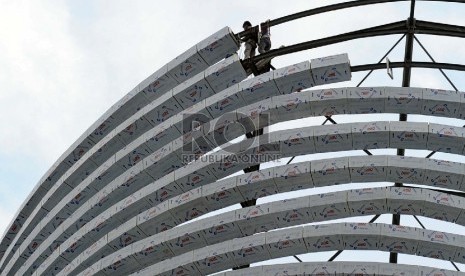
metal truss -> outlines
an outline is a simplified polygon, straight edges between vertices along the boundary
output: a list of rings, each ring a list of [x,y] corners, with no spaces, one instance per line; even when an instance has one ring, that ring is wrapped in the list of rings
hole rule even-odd
[[[382,62],[397,45],[405,38],[406,40],[405,47],[404,60],[399,62],[390,62],[390,68],[403,68],[402,87],[410,87],[411,71],[412,68],[420,68],[439,69],[441,73],[452,87],[458,92],[458,89],[443,70],[446,69],[450,70],[465,71],[465,65],[460,64],[438,63],[421,43],[415,34],[426,34],[444,36],[461,37],[465,37],[465,27],[432,22],[415,20],[414,16],[415,8],[415,0],[411,0],[409,18],[405,21],[396,22],[325,38],[301,43],[277,49],[252,58],[254,62],[267,58],[288,54],[300,51],[329,45],[355,39],[371,37],[383,35],[403,34],[397,41],[379,61],[378,63],[353,66],[351,68],[352,72],[369,71],[356,87],[358,87],[367,79],[374,70],[386,69],[387,64]],[[355,1],[337,4],[306,11],[283,17],[270,21],[271,26],[280,24],[303,17],[336,10],[358,6],[400,1],[366,0],[368,1]],[[414,41],[416,41],[432,62],[420,62],[412,61]],[[397,263],[398,253],[390,253],[389,263]],[[392,220],[392,224],[399,225],[401,217],[399,214],[394,214]],[[343,251],[339,250],[327,261],[334,261]],[[328,121],[334,124],[338,123],[328,115],[323,123],[324,126]],[[463,197],[465,197],[465,193],[461,192],[457,192],[447,191],[447,193]],[[407,121],[407,114],[399,114],[399,121]],[[397,149],[397,155],[402,156],[406,153],[404,149]],[[376,215],[368,223],[376,222],[380,215]],[[414,216],[421,227],[426,228],[416,216]],[[424,158],[429,158],[436,153],[433,151]],[[297,261],[303,262],[298,256],[293,256]],[[370,151],[364,149],[365,154],[372,155]],[[458,272],[460,271],[455,263],[451,262]],[[395,186],[403,186],[403,183],[394,183]],[[444,1],[451,2],[465,3],[465,1]],[[289,164],[293,161],[295,157],[293,157],[286,163]],[[444,191],[437,189],[430,189],[437,191]]]

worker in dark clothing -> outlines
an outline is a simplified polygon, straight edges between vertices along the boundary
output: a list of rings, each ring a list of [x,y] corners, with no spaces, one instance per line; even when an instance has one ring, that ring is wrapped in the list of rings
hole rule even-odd
[[[258,52],[261,54],[266,52],[270,50],[271,48],[270,32],[269,25],[270,20],[268,20],[265,22],[260,24],[261,34],[259,41]]]
[[[255,51],[257,47],[258,39],[258,29],[254,29],[256,30],[252,30],[242,38],[242,41],[245,42],[244,59],[248,59],[255,56]],[[244,31],[250,30],[252,28],[252,24],[248,21],[243,22],[243,27]]]

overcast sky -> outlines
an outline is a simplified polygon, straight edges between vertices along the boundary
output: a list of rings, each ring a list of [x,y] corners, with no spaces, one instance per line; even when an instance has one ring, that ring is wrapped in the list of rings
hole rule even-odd
[[[200,1],[94,1],[86,0],[64,1],[45,1],[0,0],[0,157],[0,233],[2,233],[25,198],[45,172],[74,141],[113,104],[149,75],[199,41],[225,26],[231,27],[234,32],[240,32],[243,20],[249,20],[254,24],[296,12],[340,1],[245,1],[241,0],[231,1],[204,0]],[[277,26],[271,29],[273,48],[405,19],[408,17],[410,3],[402,2],[334,12],[327,15],[320,15]],[[272,62],[278,67],[310,59],[344,52],[348,52],[352,65],[376,63],[400,36],[395,35],[367,40],[358,40],[277,58]],[[425,3],[417,1],[416,19],[464,25],[465,4]],[[438,62],[465,63],[465,50],[461,39],[418,36]],[[452,89],[435,70],[414,70],[411,86]],[[364,85],[400,85],[401,71],[395,71],[395,80],[389,80],[384,70],[375,73]],[[459,72],[447,72],[460,90],[465,91],[464,74]],[[390,56],[390,61],[399,61],[403,59],[404,46],[402,42]],[[359,73],[353,75],[353,81],[340,85],[355,86],[364,75]],[[427,61],[425,54],[416,54],[413,59]]]

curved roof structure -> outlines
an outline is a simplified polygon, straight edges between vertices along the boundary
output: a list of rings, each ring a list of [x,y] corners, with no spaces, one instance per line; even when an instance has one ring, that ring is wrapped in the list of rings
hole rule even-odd
[[[464,38],[465,27],[414,19],[415,4],[412,0],[409,19],[274,49],[246,60],[239,59],[240,40],[247,32],[236,33],[225,27],[196,44],[151,75],[106,112],[63,154],[38,183],[16,215],[0,244],[0,275],[204,275],[221,272],[225,275],[282,275],[283,271],[292,271],[289,275],[314,275],[324,270],[327,274],[352,275],[361,271],[373,275],[395,275],[399,271],[411,275],[428,275],[434,271],[445,275],[462,275],[462,273],[423,266],[396,265],[398,254],[416,255],[453,262],[465,263],[465,235],[400,225],[400,215],[422,216],[454,225],[465,225],[465,162],[429,158],[437,152],[463,157],[465,148],[465,130],[448,120],[465,120],[465,92],[458,91],[444,70],[464,71],[465,65],[447,63],[413,61],[413,44],[415,40],[429,54],[415,35],[423,34]],[[351,40],[393,34],[403,35],[378,63],[353,65],[349,61],[350,53],[320,57],[264,72],[262,67],[270,58]],[[355,87],[339,87],[356,72],[376,70],[402,67],[402,87],[380,86],[360,87],[366,77]],[[441,87],[410,87],[411,70],[415,67],[439,69],[455,90],[446,90]],[[293,256],[322,251],[337,251],[328,262],[272,265],[248,268],[251,264],[285,256]],[[270,27],[303,17],[358,6],[400,1],[369,0],[340,3],[270,20]],[[389,263],[331,262],[344,250],[376,250],[390,253]],[[338,187],[344,190],[303,196],[256,205],[256,200],[293,191],[304,192],[327,186]],[[285,124],[292,120],[321,116],[326,119],[322,124],[289,129]],[[406,42],[404,60],[382,63],[388,54],[404,38]],[[375,120],[337,124],[334,115],[350,116],[376,113]],[[369,223],[344,222],[335,224],[332,220],[374,215]],[[404,156],[406,149],[433,151],[426,158]],[[366,183],[375,187],[359,189],[344,189],[343,184]],[[222,212],[212,217],[211,212],[240,203],[244,208]],[[392,214],[392,224],[373,223],[383,214]],[[424,116],[425,122],[407,122],[407,114]],[[381,114],[399,114],[399,121],[385,121]],[[395,149],[397,154],[372,154],[383,149]],[[269,165],[272,161],[289,158],[286,165]],[[311,157],[303,162],[291,163],[296,156]],[[428,118],[445,118],[441,123],[428,123]],[[354,151],[363,151],[368,156],[353,156]],[[378,182],[391,182],[393,186],[380,186]]]

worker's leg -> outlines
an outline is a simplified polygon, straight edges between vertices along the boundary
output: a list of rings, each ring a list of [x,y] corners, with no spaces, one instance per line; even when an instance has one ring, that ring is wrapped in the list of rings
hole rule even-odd
[[[251,51],[251,55],[249,56],[254,57],[256,54],[257,44],[254,44],[252,47]]]
[[[255,56],[255,48],[251,43],[247,42],[245,43],[244,58],[244,59],[248,59],[254,56]]]
[[[260,43],[258,49],[258,50],[260,54],[264,53],[270,50],[271,48],[271,42],[270,37],[263,37],[260,39]]]

